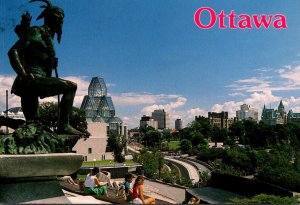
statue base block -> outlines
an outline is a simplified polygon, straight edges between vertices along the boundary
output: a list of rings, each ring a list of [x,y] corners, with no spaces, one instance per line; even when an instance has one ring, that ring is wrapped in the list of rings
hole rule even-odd
[[[71,203],[64,195],[57,179],[58,176],[70,175],[79,169],[83,161],[83,157],[84,156],[72,153],[62,153],[64,154],[55,153],[53,154],[17,155],[0,155],[0,203],[9,203],[13,204],[20,203],[35,203],[62,204]]]

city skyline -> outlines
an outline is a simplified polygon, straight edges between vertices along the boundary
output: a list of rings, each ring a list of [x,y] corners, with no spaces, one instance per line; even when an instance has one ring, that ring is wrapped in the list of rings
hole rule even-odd
[[[133,0],[91,0],[87,2],[82,0],[52,0],[53,4],[62,7],[66,13],[61,44],[55,43],[57,57],[59,58],[58,72],[61,77],[74,81],[79,85],[74,104],[78,108],[87,92],[91,78],[97,76],[103,77],[106,83],[108,95],[112,97],[117,115],[131,128],[138,127],[141,116],[150,115],[153,110],[164,109],[170,113],[171,129],[177,118],[182,119],[184,125],[194,120],[195,116],[203,115],[207,117],[207,112],[228,112],[230,117],[234,117],[236,112],[244,102],[258,110],[260,118],[263,105],[276,109],[281,99],[287,110],[291,109],[295,112],[300,112],[300,1],[287,0],[279,0],[275,2],[264,2],[257,0],[237,1],[229,0],[225,2],[202,0],[189,1],[171,0],[147,0],[143,1]],[[9,63],[7,52],[17,39],[14,28],[20,21],[20,17],[25,11],[29,11],[33,17],[31,25],[40,25],[44,22],[35,20],[41,10],[42,1],[31,3],[27,0],[0,1],[1,14],[0,27],[1,44],[0,49],[0,110],[5,110],[5,90],[10,88],[16,75]],[[227,15],[233,10],[238,14],[245,13],[250,14],[280,14],[285,15],[287,23],[287,29],[221,29],[217,27],[206,30],[200,30],[194,22],[194,13],[203,6],[212,8],[218,13],[223,9]],[[20,97],[9,95],[10,107],[20,106]],[[44,100],[56,100],[55,96]]]

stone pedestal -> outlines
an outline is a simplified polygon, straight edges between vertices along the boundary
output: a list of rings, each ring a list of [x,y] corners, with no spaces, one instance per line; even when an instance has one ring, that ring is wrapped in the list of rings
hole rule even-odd
[[[0,155],[0,203],[9,203],[13,204],[18,203],[54,203],[65,204],[70,202],[64,195],[58,182],[56,176],[70,175],[80,168],[83,161],[83,157],[84,156],[72,153],[55,153],[51,154],[44,154],[22,155]]]

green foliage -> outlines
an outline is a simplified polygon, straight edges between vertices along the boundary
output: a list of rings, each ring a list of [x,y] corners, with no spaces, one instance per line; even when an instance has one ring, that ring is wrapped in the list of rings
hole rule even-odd
[[[58,108],[57,103],[51,102],[45,102],[41,104],[40,103],[39,109],[40,121],[47,127],[52,130],[56,130],[58,125]],[[87,132],[87,124],[85,115],[85,111],[77,108],[73,106],[73,113],[70,119],[70,125],[74,127],[76,129],[84,133],[86,133],[86,137],[87,136],[91,135]]]
[[[188,151],[192,149],[192,142],[191,141],[187,139],[183,139],[180,143],[180,148],[183,153],[187,153]]]
[[[159,131],[155,130],[150,130],[148,131],[147,131],[143,140],[145,141],[146,145],[152,147],[159,146],[162,140],[162,135]]]
[[[188,179],[187,179],[183,177],[182,179],[181,177],[180,184],[181,185],[187,187],[188,187],[192,188],[193,186],[192,180]]]
[[[228,133],[226,128],[213,127],[211,136],[211,140],[214,142],[224,142],[228,137]]]
[[[163,165],[163,158],[160,153],[161,152],[151,152],[146,150],[142,150],[140,154],[136,155],[134,155],[134,161],[143,164],[144,175],[147,177],[152,178],[154,178],[156,172],[156,174],[158,174]]]
[[[299,172],[300,172],[300,153],[298,153],[295,158],[294,161],[294,166],[296,171]]]
[[[234,203],[243,204],[294,204],[299,203],[298,197],[283,197],[272,195],[260,194],[250,198],[245,198],[241,199],[237,198],[232,199],[233,204]]]
[[[230,165],[228,165],[224,163],[223,164],[221,160],[215,160],[210,163],[214,169],[215,172],[225,174],[236,176],[240,176],[241,175],[241,171],[238,169]]]
[[[125,136],[118,135],[117,131],[111,130],[108,137],[107,142],[107,144],[109,151],[112,151],[114,155],[114,160],[117,162],[122,163],[125,161],[125,157],[123,153],[122,155],[124,149],[126,145],[126,140]]]
[[[17,154],[17,146],[16,146],[14,138],[13,139],[12,135],[1,135],[0,138],[0,154]]]
[[[256,165],[256,161],[254,153],[250,150],[238,147],[233,147],[235,148],[228,149],[226,150],[226,154],[223,159],[223,161],[224,163],[233,167],[241,171],[240,175],[249,175],[254,173]]]
[[[213,148],[211,149],[207,148],[203,148],[205,149],[201,149],[198,154],[197,159],[201,160],[202,161],[208,162],[209,161],[213,161],[217,159],[221,159],[225,156],[226,152],[226,150],[219,148]]]
[[[203,172],[199,172],[199,180],[200,178],[199,182],[202,183],[200,184],[204,186],[207,185],[210,179],[210,176],[208,171],[201,171]]]
[[[162,172],[160,178],[161,179],[166,183],[179,183],[180,181],[179,175],[177,171],[172,170],[171,172],[167,171]]]

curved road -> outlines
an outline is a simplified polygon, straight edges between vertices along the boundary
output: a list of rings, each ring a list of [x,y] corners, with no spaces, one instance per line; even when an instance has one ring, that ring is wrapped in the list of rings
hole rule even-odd
[[[182,165],[183,166],[187,169],[189,174],[189,178],[190,178],[193,184],[198,183],[199,181],[199,174],[197,169],[192,165],[186,162],[170,157],[165,157],[166,160],[167,158],[167,160],[175,162]]]

